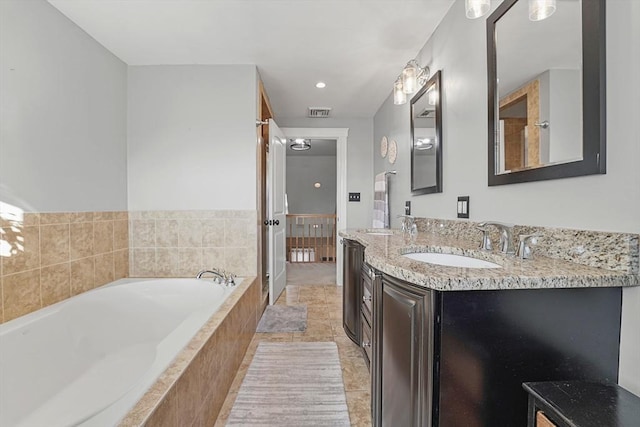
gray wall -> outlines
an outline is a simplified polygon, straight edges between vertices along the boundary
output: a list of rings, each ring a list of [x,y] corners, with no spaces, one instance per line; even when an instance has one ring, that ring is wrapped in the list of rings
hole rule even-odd
[[[129,68],[128,115],[129,210],[177,210],[256,209],[256,114],[257,72],[255,65],[170,65],[166,66],[133,66]]]
[[[289,213],[294,214],[336,214],[336,156],[287,156],[286,163],[286,186],[288,199]],[[322,183],[320,188],[313,187],[316,182]]]
[[[127,66],[45,1],[1,0],[0,5],[0,109],[0,201],[15,205],[27,211],[94,211],[127,210],[126,129]]]
[[[280,127],[323,128],[349,128],[347,152],[347,192],[361,192],[361,203],[347,202],[347,228],[367,227],[371,226],[372,216],[373,197],[372,150],[373,124],[372,119],[355,118],[351,119],[308,119],[301,118],[291,119],[276,117],[276,121]]]
[[[409,115],[408,104],[398,107],[393,105],[391,96],[381,106],[374,119],[374,173],[385,170],[389,167],[378,154],[379,141],[383,134],[399,142],[398,175],[393,178],[391,204],[399,211],[406,200],[412,200],[414,215],[455,219],[457,195],[471,196],[471,220],[487,219],[534,225],[640,233],[640,129],[640,96],[640,85],[637,78],[640,73],[640,1],[622,0],[607,3],[607,137],[608,173],[603,176],[592,176],[495,187],[487,187],[487,89],[485,19],[469,20],[465,18],[464,0],[458,0],[418,56],[421,63],[443,72],[443,193],[411,197],[409,175]],[[624,289],[620,368],[620,384],[636,393],[640,393],[640,333],[640,288]],[[398,228],[399,222],[393,218],[393,225]]]

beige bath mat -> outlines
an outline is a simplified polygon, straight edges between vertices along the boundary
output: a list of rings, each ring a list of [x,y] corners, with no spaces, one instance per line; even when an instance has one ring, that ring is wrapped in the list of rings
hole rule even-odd
[[[282,343],[260,342],[234,403],[226,426],[296,426],[349,426],[350,423],[337,347],[334,342],[314,342]]]

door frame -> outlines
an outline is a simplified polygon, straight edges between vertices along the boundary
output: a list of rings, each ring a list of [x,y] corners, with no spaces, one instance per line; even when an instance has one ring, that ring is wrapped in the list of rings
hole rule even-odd
[[[336,140],[336,208],[337,214],[336,233],[347,228],[347,145],[349,128],[302,128],[280,127],[287,138],[329,139]],[[336,282],[339,286],[343,286],[342,276],[343,262],[343,250],[342,245],[336,244]],[[335,241],[339,242],[338,237]]]

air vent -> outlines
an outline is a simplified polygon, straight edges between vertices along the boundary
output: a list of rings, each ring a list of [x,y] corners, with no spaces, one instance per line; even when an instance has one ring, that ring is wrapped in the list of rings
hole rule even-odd
[[[313,118],[328,118],[330,114],[331,110],[331,108],[325,107],[309,107],[308,110],[308,117]]]
[[[417,116],[420,118],[426,118],[431,116],[435,111],[432,109],[425,109]]]

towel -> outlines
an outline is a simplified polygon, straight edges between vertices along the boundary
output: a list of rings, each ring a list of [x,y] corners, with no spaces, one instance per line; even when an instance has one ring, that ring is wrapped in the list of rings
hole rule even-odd
[[[387,192],[387,187],[386,172],[375,175],[374,192],[373,228],[388,228],[389,224],[389,212]]]

